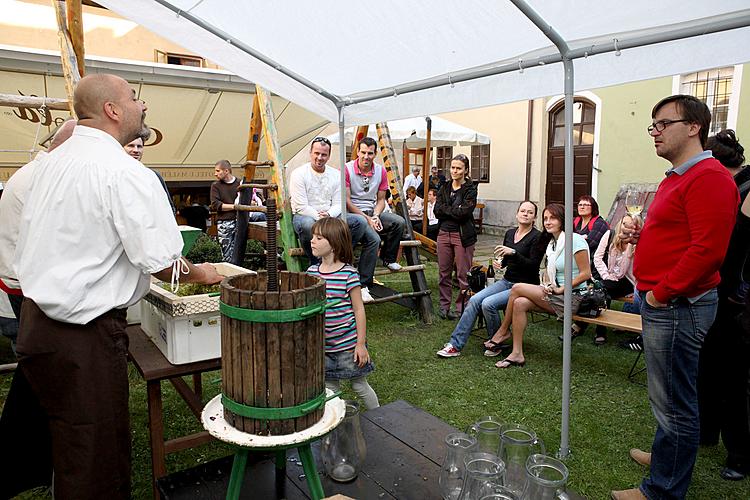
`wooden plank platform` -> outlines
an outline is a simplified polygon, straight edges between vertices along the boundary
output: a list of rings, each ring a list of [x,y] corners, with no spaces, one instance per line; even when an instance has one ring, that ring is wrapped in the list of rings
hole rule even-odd
[[[441,498],[438,480],[445,453],[444,437],[458,430],[445,422],[405,401],[400,400],[361,414],[362,429],[367,445],[367,456],[361,472],[354,481],[347,483],[336,483],[326,476],[319,455],[319,443],[315,443],[312,448],[323,487],[326,495],[342,494],[357,499],[373,500]],[[297,462],[297,451],[290,450],[287,459],[285,476],[276,480],[273,457],[267,454],[251,455],[240,498],[271,498],[309,499],[306,481],[302,468]],[[232,457],[225,457],[194,468],[173,474],[157,481],[162,498],[166,500],[224,499],[231,469]],[[573,500],[583,500],[581,496],[569,490],[568,495]]]
[[[640,315],[612,310],[603,310],[599,317],[593,318],[574,315],[572,320],[597,325],[602,325],[606,327],[638,333],[642,333],[642,321]]]

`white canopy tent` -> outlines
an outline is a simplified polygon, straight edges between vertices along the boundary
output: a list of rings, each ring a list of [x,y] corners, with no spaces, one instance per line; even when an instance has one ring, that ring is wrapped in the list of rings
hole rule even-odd
[[[490,137],[486,135],[443,118],[431,116],[431,147],[458,146],[465,146],[490,144]],[[424,148],[426,144],[427,130],[427,120],[422,117],[388,121],[388,125],[391,138],[394,143],[401,143],[410,148]],[[353,143],[355,128],[351,127],[346,129],[344,137],[345,144]],[[369,125],[367,136],[377,139],[376,126]],[[339,144],[339,134],[333,134],[327,137],[334,144]]]
[[[342,139],[345,126],[473,108],[557,94],[564,88],[566,129],[565,188],[566,207],[572,206],[573,190],[572,122],[573,92],[750,61],[750,5],[747,0],[664,0],[656,3],[649,0],[584,0],[572,1],[518,0],[411,1],[385,0],[376,3],[356,1],[343,4],[331,0],[311,3],[298,0],[270,3],[257,0],[238,2],[231,0],[96,0],[108,8],[327,119],[338,122]],[[560,456],[568,456],[571,296],[566,288],[564,328],[562,418]],[[571,281],[572,211],[566,211],[566,283]],[[364,35],[376,43],[358,43],[357,28],[352,22],[353,16],[370,22]]]

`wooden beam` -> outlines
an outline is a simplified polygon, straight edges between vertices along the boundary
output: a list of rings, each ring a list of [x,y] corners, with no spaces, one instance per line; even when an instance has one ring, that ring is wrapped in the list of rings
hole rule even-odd
[[[253,181],[256,166],[261,142],[262,128],[263,126],[258,96],[256,94],[253,99],[252,109],[251,113],[250,132],[248,139],[245,169],[245,182],[249,183]]]
[[[262,132],[262,124],[257,95],[254,95],[251,114],[250,131],[247,144],[246,156],[246,160],[242,165],[246,184],[252,183],[258,164],[257,159],[260,146],[260,136]],[[248,213],[242,210],[238,210],[236,216],[235,246],[231,262],[242,267],[244,261],[244,257],[247,244],[249,217]],[[244,189],[239,191],[239,204],[243,206],[251,205],[253,189]]]
[[[79,76],[83,78],[85,71],[84,40],[84,35],[82,19],[82,5],[81,0],[66,0],[67,8],[67,25],[70,38],[76,58]]]
[[[288,190],[287,175],[281,154],[272,106],[270,93],[260,85],[256,85],[256,94],[258,98],[264,133],[267,156],[270,160],[274,161],[274,165],[271,169],[271,177],[270,182],[277,185],[278,189],[273,192],[276,198],[277,212],[282,215],[279,223],[282,241],[285,249],[299,247],[292,223],[291,205]],[[298,272],[302,270],[298,259],[284,252],[285,263],[288,271]]]
[[[356,129],[352,147],[350,160],[354,160],[358,157],[359,143],[363,138],[367,136],[367,132],[369,128],[369,125],[363,125],[365,126],[360,126]]]
[[[429,116],[425,118],[426,122],[426,133],[425,154],[422,177],[423,181],[423,209],[422,228],[428,228],[428,193],[430,185],[429,178],[430,169],[431,137],[431,129],[432,121]]]
[[[24,96],[9,94],[0,94],[0,107],[8,107],[31,108],[38,109],[44,106],[48,109],[53,110],[62,110],[66,111],[70,109],[69,102],[67,99],[52,98]]]
[[[58,28],[58,38],[61,54],[61,60],[66,92],[69,103],[69,110],[72,116],[77,117],[73,108],[73,96],[75,87],[80,79],[80,74],[77,63],[76,57],[67,27],[67,23],[66,8],[64,0],[53,0]]]

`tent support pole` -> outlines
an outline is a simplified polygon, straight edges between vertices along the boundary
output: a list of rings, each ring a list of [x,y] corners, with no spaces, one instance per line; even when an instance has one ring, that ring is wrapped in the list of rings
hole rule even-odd
[[[570,56],[570,48],[562,37],[551,24],[547,22],[530,6],[523,0],[510,0],[558,49],[564,67],[564,81],[565,157],[564,171],[565,175],[564,196],[565,215],[564,220],[564,296],[562,407],[561,440],[558,456],[564,459],[570,455],[569,440],[570,398],[571,347],[572,307],[572,269],[573,255],[572,250],[573,228],[573,216],[572,212],[574,191],[573,186],[573,105],[574,77],[573,62]]]
[[[336,103],[338,115],[339,137],[339,150],[340,172],[341,205],[341,216],[344,221],[346,221],[347,210],[346,209],[346,194],[345,171],[346,165],[345,136],[344,106],[343,103]]]
[[[573,212],[571,208],[574,202],[573,177],[574,160],[573,155],[573,102],[574,78],[573,63],[571,59],[564,58],[563,63],[565,74],[564,78],[565,159],[564,171],[565,175],[564,195],[565,207],[564,236],[565,240],[564,261],[565,265],[564,274],[565,285],[564,292],[563,348],[562,414],[561,431],[561,442],[558,454],[559,458],[566,458],[570,455],[569,442],[570,400],[572,309],[572,272],[573,254],[572,250],[573,230]]]

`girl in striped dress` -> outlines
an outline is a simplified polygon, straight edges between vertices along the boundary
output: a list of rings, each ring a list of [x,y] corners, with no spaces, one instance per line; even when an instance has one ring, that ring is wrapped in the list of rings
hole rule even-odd
[[[324,217],[313,224],[311,246],[313,255],[320,259],[320,263],[309,267],[306,273],[324,279],[326,283],[327,306],[325,320],[325,375],[327,388],[335,391],[339,390],[341,380],[350,380],[353,390],[363,401],[367,409],[379,408],[378,397],[367,381],[367,374],[375,370],[366,345],[366,320],[358,272],[353,266],[353,251],[351,236],[347,224],[339,218]]]

